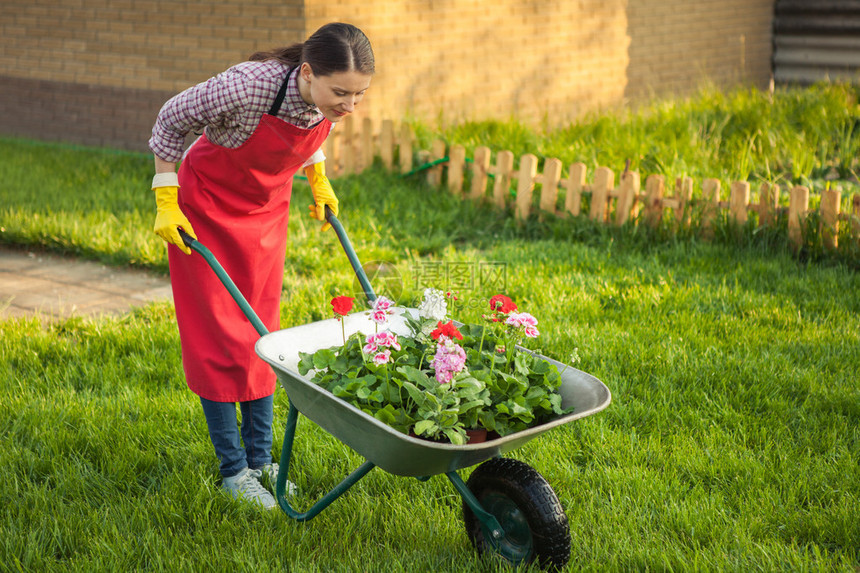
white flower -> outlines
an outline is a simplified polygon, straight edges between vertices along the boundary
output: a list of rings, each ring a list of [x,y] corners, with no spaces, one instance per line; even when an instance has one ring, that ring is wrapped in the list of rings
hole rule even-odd
[[[419,315],[425,318],[429,318],[436,321],[444,321],[447,315],[447,302],[444,295],[439,289],[427,288],[424,292],[424,298],[418,308]]]

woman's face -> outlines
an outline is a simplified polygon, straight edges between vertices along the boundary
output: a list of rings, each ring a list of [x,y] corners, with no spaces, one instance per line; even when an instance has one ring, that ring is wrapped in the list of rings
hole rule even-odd
[[[372,76],[355,71],[341,72],[334,73],[328,76],[315,76],[309,64],[303,63],[300,70],[300,78],[305,81],[300,83],[300,91],[304,100],[308,103],[315,105],[329,121],[336,123],[354,111],[355,106],[361,101],[370,84]]]

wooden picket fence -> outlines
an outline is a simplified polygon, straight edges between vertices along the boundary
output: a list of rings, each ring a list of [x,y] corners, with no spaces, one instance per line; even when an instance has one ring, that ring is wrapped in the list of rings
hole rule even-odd
[[[413,151],[414,135],[406,122],[397,130],[393,121],[384,120],[377,133],[370,118],[365,118],[357,130],[353,117],[348,117],[326,142],[327,169],[333,177],[363,171],[379,156],[385,168],[406,174],[422,172],[431,186],[445,187],[456,196],[491,203],[502,209],[513,208],[516,218],[524,220],[534,212],[562,216],[587,215],[590,219],[619,226],[631,221],[656,227],[668,219],[679,227],[690,225],[693,212],[697,209],[703,236],[712,236],[715,221],[724,214],[740,225],[747,224],[751,213],[756,213],[758,227],[773,226],[779,216],[787,214],[789,240],[795,249],[802,247],[810,209],[810,190],[803,185],[788,189],[788,206],[780,206],[780,185],[762,183],[754,204],[749,181],[732,182],[726,198],[719,180],[710,177],[702,181],[701,198],[693,198],[694,180],[689,177],[678,177],[670,192],[664,175],[648,175],[642,191],[639,173],[624,169],[616,186],[615,172],[607,167],[597,167],[588,184],[586,164],[576,162],[568,166],[567,177],[562,178],[564,164],[559,159],[547,158],[538,173],[539,159],[533,154],[524,154],[515,167],[515,157],[511,151],[498,151],[494,162],[490,148],[476,147],[473,159],[467,159],[464,146],[448,146],[442,141],[434,141],[430,150]],[[822,190],[818,208],[819,228],[823,245],[831,250],[837,248],[840,226],[848,223],[850,237],[860,245],[860,193],[852,193],[847,211],[842,211],[842,189],[838,187]],[[583,213],[583,200],[588,197],[587,213]],[[541,190],[536,198],[537,185]]]

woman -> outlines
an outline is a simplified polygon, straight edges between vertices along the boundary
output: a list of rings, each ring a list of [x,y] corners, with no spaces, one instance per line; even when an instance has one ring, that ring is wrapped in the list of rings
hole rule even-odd
[[[368,39],[356,26],[333,22],[322,27],[303,43],[269,52],[256,53],[246,61],[170,99],[159,112],[149,144],[155,156],[155,175],[152,186],[156,196],[157,213],[154,231],[168,243],[169,265],[187,384],[200,398],[223,479],[223,488],[234,497],[254,501],[267,508],[276,507],[275,499],[261,484],[276,481],[278,468],[271,458],[273,401],[276,379],[272,369],[255,355],[254,345],[259,336],[201,256],[193,256],[178,234],[178,227],[205,244],[217,257],[269,330],[278,330],[292,177],[301,168],[308,177],[315,204],[310,206],[311,216],[325,223],[325,205],[338,214],[338,201],[325,175],[324,158],[320,148],[334,124],[352,112],[369,87],[374,68],[374,56]],[[183,156],[182,149],[185,135],[204,131]],[[237,423],[235,405],[240,403],[241,431]]]

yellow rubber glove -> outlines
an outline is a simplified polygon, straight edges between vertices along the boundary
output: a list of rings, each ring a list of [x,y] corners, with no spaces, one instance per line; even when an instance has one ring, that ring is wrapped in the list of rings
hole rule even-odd
[[[157,213],[153,231],[164,240],[177,246],[186,254],[191,254],[190,248],[185,245],[178,232],[178,227],[182,228],[186,233],[196,239],[196,235],[190,223],[178,206],[178,186],[161,186],[153,188],[156,197]]]
[[[326,220],[325,215],[325,206],[328,205],[332,210],[336,217],[339,213],[339,203],[337,198],[325,173],[325,166],[323,161],[303,168],[308,179],[314,199],[316,205],[309,205],[310,217],[325,222],[320,231],[327,231],[331,226]]]

